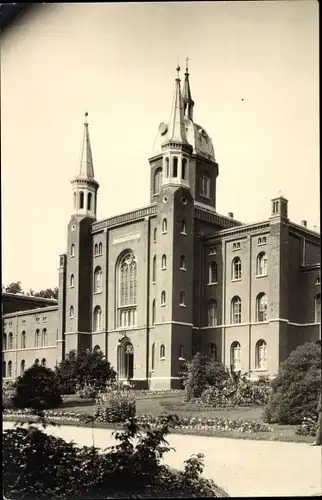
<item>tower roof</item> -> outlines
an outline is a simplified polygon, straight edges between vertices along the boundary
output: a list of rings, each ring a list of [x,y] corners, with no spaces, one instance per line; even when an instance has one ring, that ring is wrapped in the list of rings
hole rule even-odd
[[[190,87],[189,76],[188,63],[189,59],[187,56],[186,61],[186,68],[184,84],[183,90],[183,94],[182,96],[184,104],[184,113],[188,118],[192,120],[193,116],[193,110],[194,102],[192,99]]]
[[[77,178],[87,179],[92,180],[94,179],[94,170],[92,154],[89,133],[87,118],[88,114],[87,112],[85,113],[84,132],[83,145],[82,150],[80,166],[79,175],[78,173]]]
[[[183,104],[181,92],[180,78],[179,77],[180,67],[178,64],[177,69],[177,77],[175,80],[175,89],[173,102],[169,124],[168,129],[168,133],[167,140],[175,140],[176,142],[187,143],[186,133],[185,128],[184,115]]]

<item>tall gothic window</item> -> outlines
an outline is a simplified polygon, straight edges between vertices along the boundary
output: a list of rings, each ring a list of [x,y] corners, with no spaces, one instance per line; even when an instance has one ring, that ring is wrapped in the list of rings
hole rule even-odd
[[[9,350],[13,349],[13,335],[11,331],[8,336],[8,348]]]
[[[156,320],[156,307],[155,298],[152,303],[152,325],[154,325]]]
[[[160,358],[163,359],[165,358],[165,345],[163,344],[161,344],[160,349]]]
[[[136,325],[137,307],[137,262],[136,258],[132,252],[127,252],[121,260],[119,266],[119,327],[128,327]]]
[[[261,252],[257,257],[257,267],[256,272],[257,276],[266,276],[267,274],[267,256],[265,252]]]
[[[75,256],[75,245],[73,244],[71,245],[70,256],[73,257]]]
[[[74,287],[74,276],[75,275],[71,274],[70,279],[70,286],[71,288]]]
[[[7,350],[7,335],[5,334],[3,334],[3,350]]]
[[[162,222],[162,231],[163,235],[165,233],[167,233],[167,220],[165,217]]]
[[[210,343],[209,346],[209,356],[215,359],[217,359],[217,348],[215,343]]]
[[[97,267],[94,272],[94,293],[98,293],[102,291],[102,271],[100,267]]]
[[[7,376],[8,378],[12,378],[12,362],[11,359],[8,363],[8,372]]]
[[[233,324],[237,324],[241,323],[242,315],[242,305],[240,297],[236,296],[232,299],[231,306],[231,323]]]
[[[160,192],[162,179],[162,170],[161,168],[157,168],[154,174],[153,185],[153,194],[157,194]]]
[[[241,348],[240,343],[236,341],[231,344],[231,366],[232,370],[236,371],[240,371],[241,369]]]
[[[79,194],[79,208],[82,209],[84,208],[84,193],[82,190]]]
[[[265,341],[264,340],[260,340],[256,343],[255,350],[255,369],[264,370],[268,369],[267,368],[267,345]]]
[[[40,343],[40,331],[38,328],[35,332],[35,347],[39,347]]]
[[[173,164],[172,177],[176,178],[178,175],[178,159],[177,157],[173,157]]]
[[[169,159],[167,156],[165,159],[165,178],[169,178]]]
[[[154,370],[155,364],[155,343],[153,343],[152,347],[151,362],[151,369]]]
[[[216,326],[217,324],[217,304],[216,300],[212,299],[211,299],[208,304],[208,326]]]
[[[155,283],[156,281],[156,257],[154,254],[152,265],[152,282]]]
[[[87,210],[90,210],[88,211],[92,210],[92,193],[88,193],[87,200]]]
[[[74,307],[72,306],[70,306],[70,318],[73,319],[74,317]]]
[[[23,374],[25,370],[25,360],[22,360],[20,366],[20,375],[24,375]]]
[[[180,258],[180,270],[184,270],[188,269],[186,267],[186,257],[183,255],[181,255]]]
[[[181,234],[184,234],[185,236],[186,232],[186,225],[185,220],[181,220]]]
[[[162,255],[161,263],[161,267],[163,270],[166,269],[167,265],[167,259],[165,254]]]
[[[267,321],[267,306],[268,308],[267,300],[267,296],[263,293],[262,293],[257,296],[257,305],[256,310],[257,314],[257,318],[256,318],[258,322],[262,322]]]
[[[235,280],[241,279],[241,261],[239,257],[237,257],[233,259],[232,266],[232,279]]]
[[[209,265],[209,279],[208,283],[211,284],[217,283],[217,265],[216,261],[212,261]]]
[[[47,330],[45,327],[42,331],[41,342],[42,347],[46,346],[47,344]]]

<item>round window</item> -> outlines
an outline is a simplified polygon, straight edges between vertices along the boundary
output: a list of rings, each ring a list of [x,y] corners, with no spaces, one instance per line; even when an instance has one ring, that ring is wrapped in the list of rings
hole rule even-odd
[[[164,196],[163,199],[163,203],[166,203],[168,201],[168,197],[166,196]]]
[[[184,197],[183,196],[181,200],[184,205],[188,204],[187,203],[187,199]]]
[[[75,225],[72,225],[71,228],[72,231],[74,231],[76,227]]]

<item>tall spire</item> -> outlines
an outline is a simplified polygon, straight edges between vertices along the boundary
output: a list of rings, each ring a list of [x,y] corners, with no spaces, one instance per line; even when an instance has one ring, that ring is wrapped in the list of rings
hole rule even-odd
[[[86,111],[85,115],[84,128],[84,134],[82,151],[81,158],[80,169],[78,177],[83,178],[90,179],[94,179],[94,171],[92,155],[89,134],[87,118],[88,114]]]
[[[183,98],[184,112],[184,116],[185,116],[191,120],[193,120],[193,113],[194,101],[192,100],[190,87],[189,76],[188,63],[189,59],[187,56],[186,61],[186,68],[182,100]]]
[[[186,135],[184,119],[183,100],[182,102],[181,89],[180,83],[181,81],[179,76],[180,68],[179,64],[176,69],[177,71],[177,77],[175,80],[175,90],[173,103],[169,125],[168,140],[174,140],[178,142],[187,142]]]

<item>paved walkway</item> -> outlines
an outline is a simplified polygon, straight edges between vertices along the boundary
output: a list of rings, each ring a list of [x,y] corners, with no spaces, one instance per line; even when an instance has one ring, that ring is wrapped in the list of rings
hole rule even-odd
[[[176,451],[171,451],[165,455],[165,462],[169,465],[178,469],[183,467],[183,463],[191,454],[201,452],[205,454],[205,463],[204,476],[212,479],[232,496],[306,496],[322,494],[322,448],[300,443],[290,443],[266,441],[258,441],[172,434],[168,439],[170,446],[174,447]],[[46,432],[56,435],[68,441],[73,441],[79,445],[92,446],[92,428],[61,426],[46,429]],[[94,429],[94,444],[102,449],[116,443],[111,431],[104,429]],[[3,421],[3,430],[14,427],[12,422]]]

